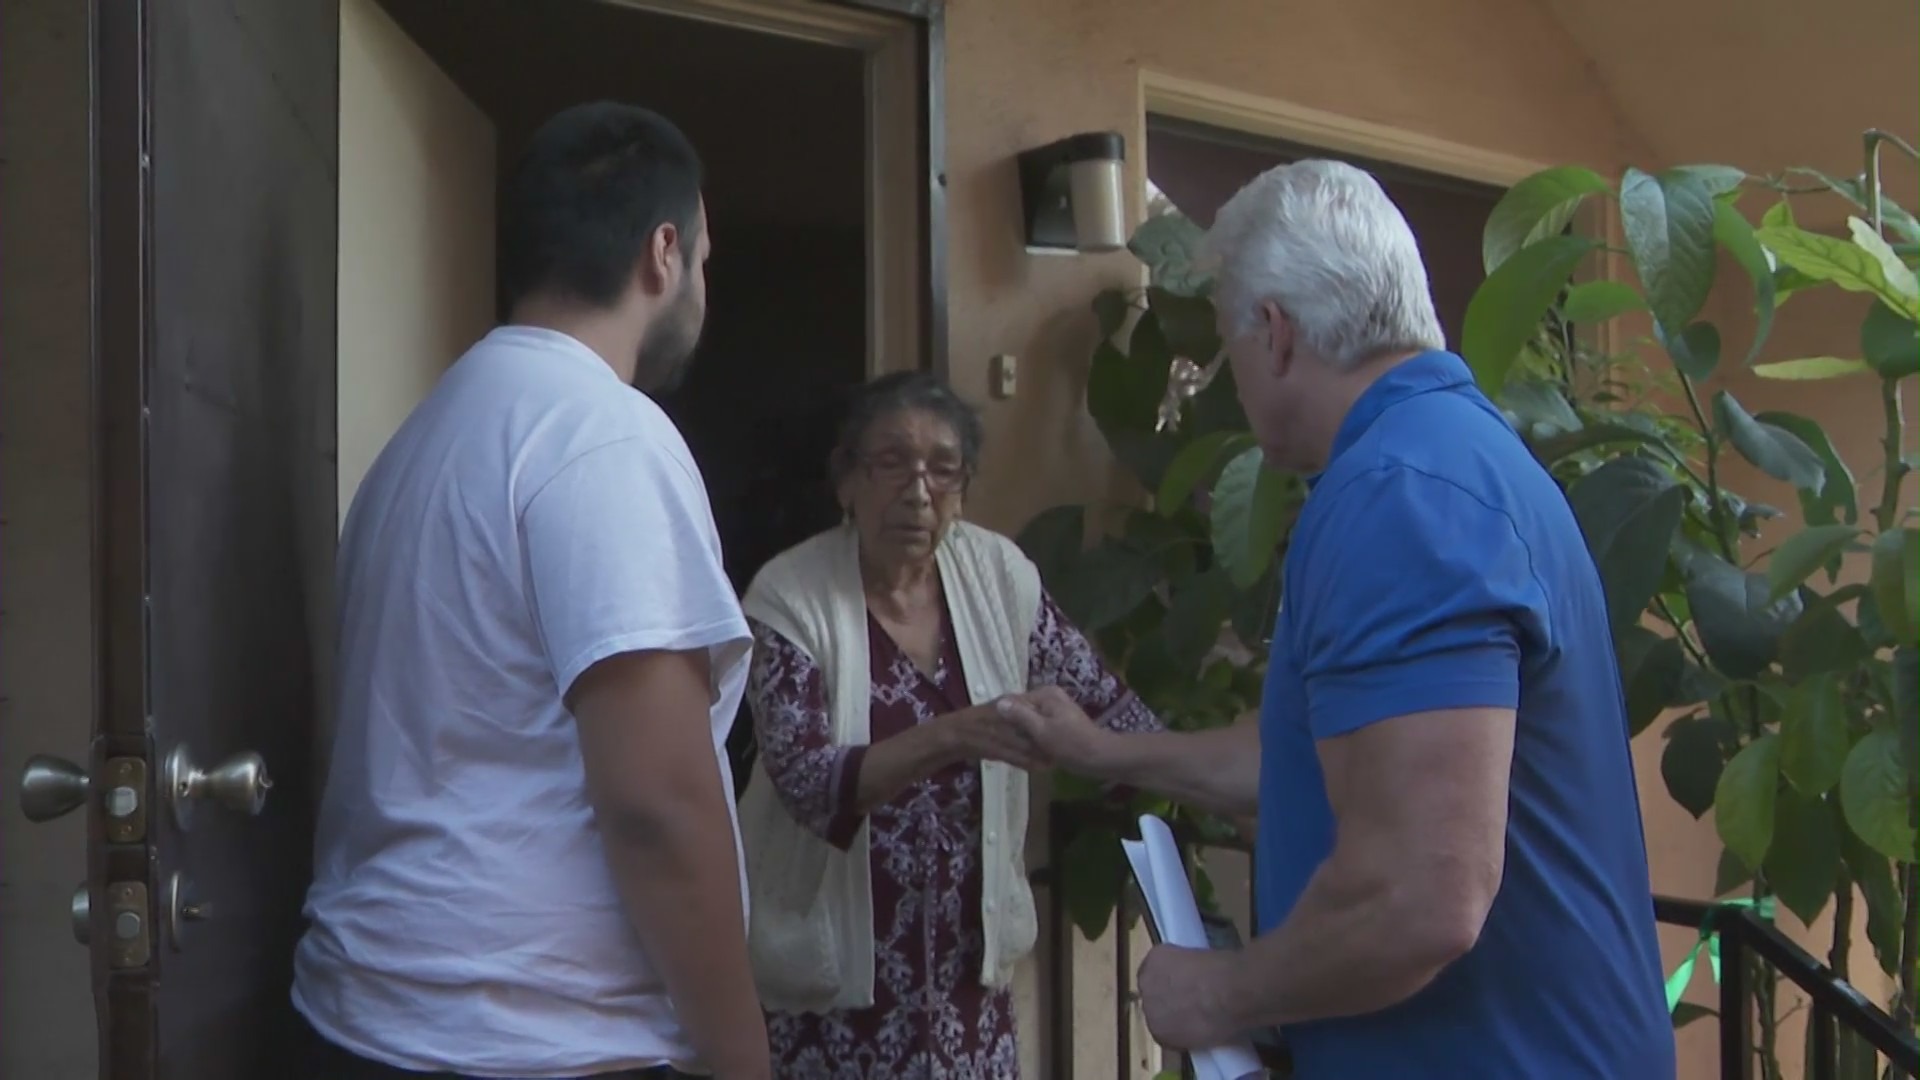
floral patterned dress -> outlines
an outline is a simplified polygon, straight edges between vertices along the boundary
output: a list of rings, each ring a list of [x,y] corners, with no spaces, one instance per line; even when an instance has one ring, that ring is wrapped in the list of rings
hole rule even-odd
[[[875,942],[874,1006],[819,1014],[772,1014],[768,1026],[776,1075],[783,1080],[1018,1080],[1020,1074],[1011,993],[980,984],[984,955],[981,858],[982,795],[978,767],[960,763],[909,786],[868,815]],[[785,805],[803,825],[844,850],[862,824],[855,805],[864,747],[832,744],[824,673],[787,639],[755,621],[756,647],[748,693],[764,768]],[[1102,725],[1117,731],[1159,731],[1160,721],[1102,664],[1094,648],[1046,596],[1029,643],[1029,687],[1057,685]],[[870,616],[871,738],[874,743],[971,704],[956,642],[943,610],[941,646],[934,672],[923,672]]]

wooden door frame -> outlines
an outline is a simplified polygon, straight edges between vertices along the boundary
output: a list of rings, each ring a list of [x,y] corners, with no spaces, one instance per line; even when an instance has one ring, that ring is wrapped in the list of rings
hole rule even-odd
[[[920,367],[948,379],[944,114],[944,0],[602,0],[615,5],[859,51],[865,68],[865,104],[868,375]]]
[[[1141,149],[1132,166],[1137,172],[1131,179],[1135,191],[1145,192],[1148,116],[1160,116],[1394,164],[1443,176],[1506,188],[1547,167],[1546,163],[1418,132],[1142,68],[1138,73],[1135,143]],[[1620,232],[1617,207],[1610,199],[1594,199],[1585,201],[1575,219],[1585,233],[1605,237],[1618,248]],[[1610,253],[1600,260],[1597,269],[1577,272],[1575,280],[1620,279],[1626,264]],[[1611,322],[1582,330],[1599,350],[1611,353],[1616,339]],[[1145,198],[1139,200],[1144,218]]]

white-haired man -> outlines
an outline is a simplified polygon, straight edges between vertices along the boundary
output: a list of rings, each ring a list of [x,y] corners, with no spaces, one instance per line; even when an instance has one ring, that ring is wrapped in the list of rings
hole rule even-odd
[[[1138,975],[1148,1023],[1162,1043],[1187,1048],[1216,1044],[1238,1031],[1279,1024],[1303,1078],[1672,1078],[1675,1049],[1662,991],[1636,785],[1601,583],[1564,496],[1443,342],[1419,251],[1405,220],[1370,175],[1341,163],[1308,160],[1262,174],[1222,208],[1209,235],[1219,322],[1246,415],[1271,465],[1309,475],[1312,488],[1291,539],[1260,724],[1198,735],[1107,736],[1055,694],[1010,705],[1045,751],[1067,766],[1228,811],[1259,812],[1256,870],[1262,934],[1240,953],[1154,949]]]

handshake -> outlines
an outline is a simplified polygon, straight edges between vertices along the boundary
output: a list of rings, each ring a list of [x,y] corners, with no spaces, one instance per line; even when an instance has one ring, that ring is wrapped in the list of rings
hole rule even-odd
[[[1044,771],[1058,766],[1077,771],[1091,771],[1106,741],[1116,736],[1097,725],[1070,697],[1056,687],[1043,687],[1033,691],[1009,695],[940,717],[935,723],[945,725],[944,736],[950,756],[957,760],[988,760],[1001,762],[1029,771]]]

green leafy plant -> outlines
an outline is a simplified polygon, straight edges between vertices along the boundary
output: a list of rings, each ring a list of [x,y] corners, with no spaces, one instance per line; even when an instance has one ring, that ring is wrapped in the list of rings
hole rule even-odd
[[[1195,268],[1200,229],[1172,211],[1144,223],[1130,246],[1150,272],[1147,288],[1102,292],[1091,305],[1103,336],[1088,373],[1087,406],[1113,453],[1150,497],[1147,506],[1058,506],[1036,516],[1018,537],[1062,609],[1091,637],[1136,694],[1175,730],[1198,730],[1226,724],[1257,708],[1279,588],[1278,557],[1304,492],[1299,482],[1264,467],[1222,360],[1207,277]],[[1167,816],[1191,856],[1200,844],[1234,842],[1235,825],[1147,795],[1111,791],[1064,772],[1054,780],[1056,811],[1072,819],[1070,834],[1055,860],[1055,880],[1076,926],[1092,940],[1110,924],[1125,873],[1119,840],[1142,812]],[[1197,884],[1202,903],[1211,903],[1204,869]]]
[[[1866,176],[1840,180],[1804,170],[1758,177],[1721,165],[1627,172],[1617,184],[1578,166],[1547,170],[1513,186],[1490,217],[1483,247],[1488,276],[1469,306],[1462,348],[1483,389],[1500,401],[1543,461],[1564,482],[1605,584],[1633,735],[1672,709],[1682,713],[1663,728],[1662,774],[1671,797],[1696,818],[1711,810],[1724,845],[1716,892],[1749,887],[1809,922],[1836,907],[1830,963],[1846,976],[1855,904],[1866,905],[1868,936],[1880,965],[1899,983],[1892,1010],[1911,1026],[1915,1013],[1915,848],[1920,796],[1915,744],[1915,647],[1920,625],[1920,536],[1899,509],[1913,461],[1902,453],[1901,383],[1920,371],[1919,225],[1878,191],[1877,154],[1890,136],[1868,132]],[[1751,412],[1726,388],[1707,396],[1703,385],[1726,366],[1720,329],[1702,319],[1721,254],[1745,274],[1751,294],[1752,342],[1739,362],[1766,379],[1877,381],[1884,433],[1876,471],[1858,479],[1818,422],[1793,412]],[[1856,354],[1754,363],[1781,307],[1793,294],[1819,287],[1870,296]],[[1608,242],[1570,230],[1580,206],[1592,199],[1614,199],[1636,282],[1568,282]],[[1802,520],[1778,545],[1763,545],[1761,524],[1781,511],[1745,499],[1723,482],[1730,455],[1795,488]],[[1856,208],[1844,237],[1797,225],[1795,202],[1838,199]],[[1640,319],[1650,330],[1614,355],[1597,350],[1584,327]],[[1774,980],[1760,979],[1762,1066],[1776,1077]],[[1842,583],[1843,560],[1852,553],[1871,566],[1866,583]]]

